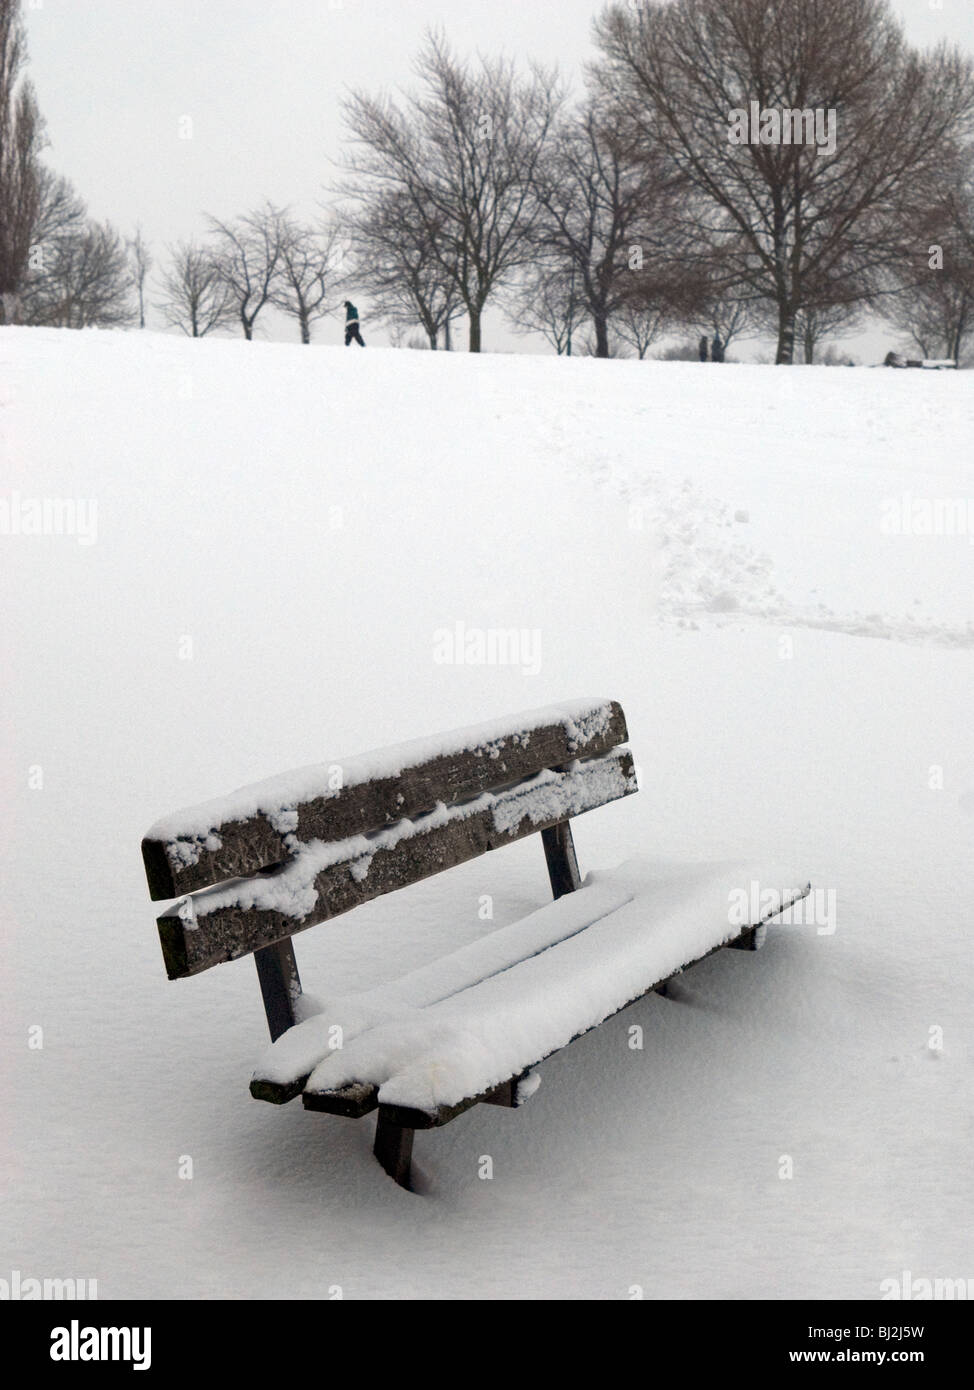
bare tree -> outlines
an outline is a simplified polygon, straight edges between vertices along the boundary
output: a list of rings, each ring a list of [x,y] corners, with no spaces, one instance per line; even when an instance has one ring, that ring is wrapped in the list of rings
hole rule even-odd
[[[840,304],[821,307],[808,306],[800,310],[796,318],[796,340],[802,347],[805,364],[813,364],[816,360],[816,354],[821,344],[826,338],[843,336],[855,330],[862,316],[861,305]]]
[[[43,140],[43,126],[31,83],[20,75],[26,60],[26,45],[19,0],[0,0],[0,323],[18,321],[20,317],[20,300],[28,274],[30,254],[40,201],[40,176],[38,159]]]
[[[482,350],[482,315],[489,299],[529,257],[535,210],[533,191],[535,173],[560,102],[555,76],[536,67],[525,82],[507,61],[481,59],[475,70],[455,58],[441,37],[431,36],[417,64],[422,90],[407,97],[403,106],[357,92],[345,105],[346,121],[359,148],[349,159],[345,192],[365,207],[378,195],[397,192],[413,233],[424,231],[441,265],[451,279],[468,315],[470,351]]]
[[[577,300],[591,319],[595,337],[595,356],[609,357],[609,323],[628,297],[646,300],[649,279],[655,279],[654,298],[660,298],[670,278],[656,263],[662,248],[670,260],[674,247],[668,233],[667,206],[676,194],[676,179],[667,180],[659,163],[648,158],[644,142],[622,135],[599,103],[591,101],[573,117],[561,123],[538,165],[535,181],[539,213],[533,235],[540,252],[552,261],[555,275],[571,278],[573,303]]]
[[[342,255],[338,229],[334,224],[317,228],[298,223],[285,212],[281,216],[278,273],[271,290],[270,302],[286,314],[298,320],[302,344],[310,344],[312,324],[330,311]]]
[[[698,244],[695,266],[702,279],[699,296],[699,309],[688,321],[689,326],[719,337],[725,350],[738,338],[746,338],[777,327],[776,322],[772,323],[773,308],[752,290],[735,283],[736,268],[733,264],[727,265],[708,243]]]
[[[779,363],[793,362],[796,316],[802,308],[866,302],[895,252],[904,209],[935,183],[944,154],[966,135],[974,104],[971,60],[943,46],[924,56],[909,48],[886,0],[672,0],[649,0],[637,7],[611,5],[596,24],[602,57],[597,73],[622,125],[629,124],[654,154],[659,148],[699,194],[692,206],[702,239],[735,264],[735,280],[776,306]],[[752,101],[759,110],[798,111],[807,138],[806,114],[833,113],[835,144],[774,141],[773,130],[765,143],[733,141],[732,113],[750,113]]]
[[[214,261],[237,319],[247,340],[252,340],[256,320],[261,311],[271,300],[279,280],[285,232],[285,214],[267,201],[260,209],[230,222],[224,222],[209,216],[210,233],[214,239]]]
[[[127,326],[133,322],[132,281],[125,245],[119,233],[110,224],[88,221],[80,227],[63,231],[44,244],[42,267],[28,279],[23,296],[24,321],[30,324],[70,328]]]
[[[412,215],[413,203],[400,190],[392,189],[378,194],[353,214],[349,221],[354,278],[367,288],[377,317],[398,329],[420,324],[432,350],[438,349],[441,332],[450,348],[450,325],[465,312],[454,276],[446,269],[436,244],[441,225],[431,209],[422,220]]]
[[[32,251],[41,251],[58,236],[81,231],[88,217],[86,204],[68,180],[42,165],[38,171],[38,183],[39,189],[38,206],[32,234]],[[42,254],[38,259],[43,260]]]
[[[951,178],[942,197],[908,231],[903,260],[894,275],[894,295],[884,303],[884,314],[894,325],[909,336],[925,358],[948,358],[960,362],[974,333],[974,178],[969,153]]]
[[[715,336],[719,337],[725,350],[730,347],[735,338],[747,337],[753,332],[749,301],[734,298],[728,295],[718,297],[711,302],[705,322],[708,328],[712,329]]]
[[[203,337],[236,319],[226,284],[220,274],[210,250],[191,241],[178,244],[170,249],[170,265],[162,281],[163,296],[158,305],[169,325],[194,338]]]
[[[651,346],[666,334],[673,322],[673,312],[664,305],[640,307],[630,301],[624,305],[613,320],[614,331],[621,341],[635,349],[638,359],[644,360]]]
[[[844,366],[849,367],[857,365],[857,360],[850,355],[841,353],[835,344],[831,343],[826,347],[817,364],[825,366]]]
[[[145,307],[145,288],[147,277],[152,265],[152,256],[149,246],[144,237],[141,226],[137,226],[134,235],[128,240],[127,247],[131,265],[132,281],[138,304],[138,322],[140,330],[146,327]]]
[[[390,342],[394,348],[421,351],[427,351],[432,350],[427,336],[421,333],[412,330],[404,323],[396,323],[390,327]]]
[[[553,346],[558,355],[572,356],[574,338],[579,328],[589,317],[588,307],[575,290],[575,267],[560,260],[542,260],[517,282],[508,295],[506,312],[517,333],[539,333]]]

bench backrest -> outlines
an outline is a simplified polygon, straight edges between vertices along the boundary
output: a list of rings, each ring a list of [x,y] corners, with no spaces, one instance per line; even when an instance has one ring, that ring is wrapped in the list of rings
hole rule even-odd
[[[575,816],[638,790],[622,711],[617,702],[588,700],[540,710],[341,761],[297,770],[167,817],[149,830],[141,846],[152,899],[189,895],[157,919],[168,977],[179,978],[263,949],[378,896],[414,883],[528,834],[551,831]]]

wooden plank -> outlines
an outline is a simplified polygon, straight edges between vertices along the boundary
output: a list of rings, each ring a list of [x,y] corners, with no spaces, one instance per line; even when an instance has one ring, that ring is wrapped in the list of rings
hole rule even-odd
[[[285,1084],[276,1083],[255,1079],[251,1081],[249,1089],[252,1096],[256,1099],[263,1100],[273,1104],[284,1104],[294,1099],[301,1093],[306,1078]]]
[[[219,821],[205,833],[198,833],[200,807],[184,812],[188,823],[198,828],[192,833],[175,832],[168,838],[145,837],[141,847],[151,899],[155,901],[174,897],[273,866],[291,857],[286,840],[292,833],[298,841],[334,841],[369,832],[429,812],[440,802],[449,805],[521,780],[548,767],[557,767],[573,760],[597,756],[625,743],[628,736],[624,713],[616,701],[607,703],[608,715],[604,725],[576,737],[567,721],[553,722],[525,732],[512,720],[511,733],[472,749],[466,748],[403,766],[399,774],[346,785],[297,804],[291,819],[282,823],[277,812],[260,812],[247,818]]]
[[[618,749],[600,758],[587,760],[562,773],[551,773],[539,788],[531,779],[494,796],[485,808],[468,814],[460,811],[442,824],[433,816],[428,827],[419,823],[407,837],[392,840],[388,848],[378,847],[366,859],[360,842],[351,843],[346,856],[299,880],[297,872],[306,873],[299,859],[275,874],[207,890],[176,905],[157,920],[168,976],[173,979],[195,974],[222,962],[235,959],[335,917],[377,897],[412,884],[564,820],[565,808],[546,815],[543,808],[560,799],[571,803],[570,814],[579,814],[637,791],[631,752]],[[314,903],[302,919],[275,908],[250,904],[274,901],[300,881],[303,895]],[[381,836],[372,843],[382,846]]]
[[[325,1091],[304,1092],[303,1103],[305,1109],[351,1118],[360,1118],[376,1109],[378,1102],[378,1085],[367,1083],[352,1083],[346,1086]],[[299,1093],[308,1079],[307,1075],[293,1084]],[[264,1086],[268,1083],[251,1083],[251,1092],[255,1095],[254,1084]],[[268,1098],[262,1095],[257,1098]]]
[[[352,1118],[362,1118],[377,1108],[379,1086],[371,1083],[353,1083],[346,1087],[303,1093],[303,1103],[306,1110]],[[518,1108],[517,1087],[527,1072],[520,1073],[487,1093],[463,1103],[463,1110],[480,1103],[506,1108]],[[273,1086],[265,1082],[251,1082],[251,1093],[260,1099],[271,1100],[275,1103],[283,1103],[293,1097],[308,1078],[284,1086]],[[427,1124],[417,1123],[412,1128],[432,1127]],[[418,1112],[410,1111],[410,1116],[415,1118]]]

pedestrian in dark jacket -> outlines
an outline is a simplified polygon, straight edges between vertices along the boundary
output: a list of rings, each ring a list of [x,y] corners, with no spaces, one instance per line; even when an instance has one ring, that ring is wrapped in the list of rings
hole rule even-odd
[[[349,346],[353,340],[364,348],[365,344],[360,332],[358,312],[353,303],[347,299],[344,303],[346,310],[345,337],[345,345]]]
[[[715,333],[711,347],[711,360],[715,363],[724,363],[724,345],[718,333]]]
[[[702,362],[708,362],[708,340],[705,334],[699,341],[699,360]]]

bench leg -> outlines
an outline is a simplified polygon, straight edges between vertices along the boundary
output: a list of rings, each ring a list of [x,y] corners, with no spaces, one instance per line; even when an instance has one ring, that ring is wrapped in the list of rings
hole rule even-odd
[[[380,1106],[373,1150],[375,1156],[387,1174],[399,1185],[411,1191],[410,1174],[414,1130],[397,1125],[386,1119]]]
[[[289,937],[253,952],[271,1038],[273,1042],[295,1023],[294,1006],[295,1001],[302,991],[291,938]]]
[[[553,897],[557,899],[569,892],[577,890],[582,885],[576,857],[570,822],[566,820],[541,832]]]
[[[762,924],[745,930],[739,937],[727,944],[729,949],[755,951],[762,947],[766,937],[767,929],[766,925]]]

